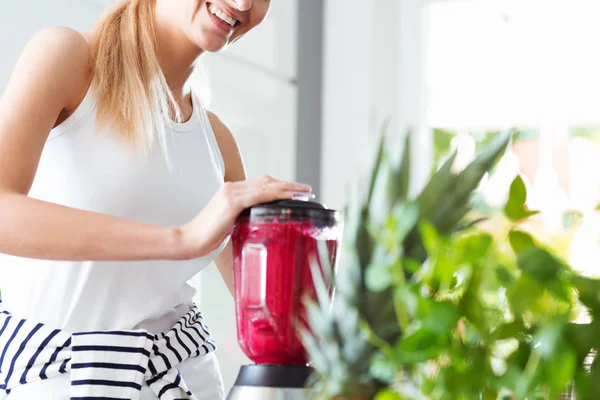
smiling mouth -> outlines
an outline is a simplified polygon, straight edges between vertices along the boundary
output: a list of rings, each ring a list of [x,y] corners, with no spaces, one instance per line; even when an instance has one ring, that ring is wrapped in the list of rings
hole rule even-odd
[[[208,12],[212,20],[218,28],[226,32],[230,32],[234,29],[240,25],[240,21],[239,21],[217,6],[213,3],[207,2],[206,4]]]

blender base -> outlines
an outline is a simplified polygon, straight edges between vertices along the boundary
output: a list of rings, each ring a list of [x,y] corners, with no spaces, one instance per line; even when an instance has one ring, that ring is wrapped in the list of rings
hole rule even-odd
[[[236,381],[226,400],[304,400],[310,398],[308,391],[305,387],[308,380],[313,371],[311,367],[301,366],[275,365],[246,365],[241,367]]]

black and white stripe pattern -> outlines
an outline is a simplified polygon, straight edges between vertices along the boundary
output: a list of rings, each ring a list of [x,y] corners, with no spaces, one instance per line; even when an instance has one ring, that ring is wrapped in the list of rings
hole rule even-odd
[[[171,330],[160,335],[152,335],[144,330],[84,332],[72,333],[50,328],[43,324],[16,318],[3,308],[0,301],[0,400],[5,398],[13,388],[32,382],[51,378],[64,373],[70,373],[71,383],[70,400],[117,399],[139,399],[142,385],[147,384],[160,400],[197,399],[187,387],[175,366],[191,357],[207,354],[217,349],[209,331],[195,305],[179,320]]]

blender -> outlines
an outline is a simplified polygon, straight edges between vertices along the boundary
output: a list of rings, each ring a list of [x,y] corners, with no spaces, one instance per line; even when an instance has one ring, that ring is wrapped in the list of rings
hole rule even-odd
[[[228,400],[293,400],[306,398],[305,387],[312,370],[309,366],[309,360],[298,333],[300,328],[309,330],[304,303],[305,297],[316,298],[316,293],[311,270],[322,272],[322,256],[326,256],[330,265],[335,268],[341,234],[340,213],[311,200],[285,200],[257,205],[242,212],[236,221],[231,238],[234,256],[234,275],[237,335],[240,347],[254,364],[242,366],[235,383],[228,396]],[[313,268],[317,265],[321,270]]]

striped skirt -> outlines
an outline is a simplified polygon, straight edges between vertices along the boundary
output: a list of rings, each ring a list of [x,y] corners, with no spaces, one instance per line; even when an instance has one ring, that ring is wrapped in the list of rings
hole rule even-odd
[[[207,354],[217,349],[200,312],[195,305],[168,331],[158,335],[151,334],[144,330],[72,332],[51,328],[43,324],[13,317],[0,303],[0,400],[5,398],[13,388],[32,382],[51,378],[69,372],[71,382],[70,399],[139,399],[142,385],[148,385],[160,400],[188,399],[196,400],[181,377],[176,365],[189,358]]]

